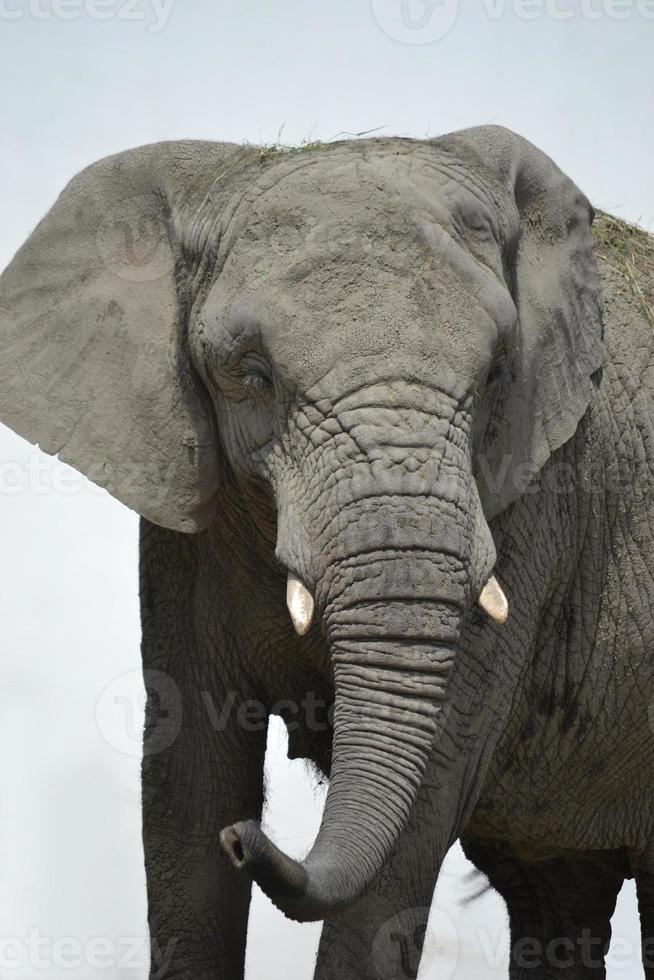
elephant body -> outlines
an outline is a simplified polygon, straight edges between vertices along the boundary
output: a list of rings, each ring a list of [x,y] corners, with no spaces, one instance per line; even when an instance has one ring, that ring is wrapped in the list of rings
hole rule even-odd
[[[540,481],[551,485],[529,502],[526,497],[493,528],[496,541],[510,535],[515,524],[530,528],[531,560],[519,569],[519,576],[540,583],[532,592],[540,613],[526,612],[532,628],[525,630],[516,615],[499,638],[515,650],[525,643],[532,652],[501,736],[470,829],[481,837],[507,839],[536,852],[630,847],[635,862],[652,841],[651,764],[654,733],[651,593],[649,566],[650,539],[654,525],[650,469],[653,449],[651,368],[652,354],[652,312],[647,299],[654,291],[651,254],[630,283],[624,252],[634,232],[602,214],[596,221],[596,253],[605,296],[604,339],[608,355],[597,392],[573,439],[551,459],[556,471],[549,479],[545,470]],[[613,752],[620,752],[621,765],[610,765]],[[638,581],[639,600],[633,598],[632,583]],[[557,741],[556,754],[546,751],[551,740]],[[529,517],[519,514],[520,506],[532,510]],[[617,228],[617,244],[606,232]],[[515,773],[525,776],[516,784]],[[508,565],[503,578],[513,573]]]
[[[536,577],[545,591],[534,596],[540,608],[526,632],[502,636],[514,650],[527,643],[530,654],[473,814],[464,834],[465,849],[507,900],[511,919],[514,977],[534,976],[534,963],[520,953],[520,940],[536,936],[542,962],[549,944],[556,943],[553,967],[541,966],[542,976],[603,976],[602,945],[610,940],[610,919],[624,878],[636,878],[643,936],[644,975],[654,976],[652,887],[654,824],[652,797],[654,717],[653,626],[651,616],[652,587],[649,558],[654,518],[651,489],[652,429],[653,251],[646,235],[604,214],[595,223],[596,256],[603,286],[606,363],[594,398],[572,441],[560,450],[563,475],[550,482],[564,491],[535,497],[536,507],[523,526],[529,526],[534,553],[547,564]],[[559,514],[558,531],[546,544],[558,522],[547,515],[547,498]],[[536,570],[532,559],[518,573],[531,581]],[[584,930],[603,942],[580,942]],[[563,944],[575,937],[574,954]]]
[[[421,953],[413,932],[425,926],[438,869],[450,843],[462,834],[466,851],[506,899],[511,915],[514,976],[545,977],[532,966],[553,940],[572,938],[590,965],[588,976],[601,976],[602,947],[577,944],[584,928],[607,943],[614,904],[625,877],[637,876],[640,894],[646,896],[654,833],[654,686],[652,584],[647,560],[654,519],[654,497],[650,492],[654,388],[643,382],[654,361],[654,335],[643,297],[654,295],[654,265],[641,264],[630,284],[625,259],[634,230],[603,215],[596,219],[596,254],[604,289],[607,360],[596,394],[574,437],[554,454],[530,493],[492,522],[498,575],[512,599],[510,620],[492,634],[472,615],[459,641],[470,663],[459,668],[465,676],[474,667],[475,685],[459,690],[457,708],[473,720],[468,731],[451,734],[453,757],[458,739],[484,740],[473,794],[461,812],[458,794],[443,792],[443,740],[434,753],[410,824],[374,888],[347,912],[326,922],[316,977],[412,977]],[[257,703],[282,716],[289,727],[289,757],[310,759],[320,771],[329,774],[332,736],[328,710],[334,699],[328,647],[322,636],[291,637],[283,604],[285,576],[274,564],[267,565],[261,528],[275,525],[272,511],[263,522],[233,500],[227,517],[193,538],[143,523],[141,560],[145,667],[174,677],[181,690],[196,685],[189,697],[202,744],[212,731],[219,709],[231,692],[236,706],[251,704],[251,728],[239,767],[231,761],[229,807],[224,808],[225,739],[214,738],[215,759],[196,766],[197,794],[179,798],[180,813],[170,811],[171,789],[180,779],[155,756],[145,762],[145,839],[149,861],[153,933],[167,943],[170,933],[157,917],[169,914],[169,864],[160,857],[174,832],[187,839],[189,826],[201,825],[199,861],[210,893],[218,879],[232,870],[220,867],[214,828],[246,814],[259,818],[263,801],[262,769],[265,741]],[[235,874],[225,886],[224,905],[212,906],[206,927],[197,930],[195,909],[184,935],[240,936],[237,948],[244,949],[246,909],[246,883]],[[194,866],[185,849],[176,849],[174,868],[178,877]],[[565,945],[552,953],[556,977],[571,954]],[[584,963],[575,958],[566,976],[586,977]],[[395,918],[400,922],[385,950],[380,944]],[[528,956],[519,943],[526,938],[541,944]],[[637,579],[642,590],[637,604],[628,585]],[[177,745],[183,768],[191,748]],[[238,919],[232,929],[221,926],[227,914]],[[168,813],[149,805],[149,791]],[[654,912],[644,896],[645,924]],[[209,805],[212,771],[216,810]],[[197,688],[213,695],[202,701]]]
[[[0,414],[20,431],[82,468],[141,514],[141,597],[147,709],[143,770],[144,834],[154,978],[165,953],[168,977],[237,980],[243,969],[251,878],[295,920],[325,919],[315,977],[392,978],[416,976],[434,887],[443,858],[456,838],[505,899],[512,924],[511,978],[602,977],[614,903],[625,877],[636,877],[646,954],[654,941],[654,700],[651,554],[654,391],[654,246],[646,234],[601,214],[594,220],[586,199],[546,156],[505,130],[489,126],[429,142],[370,140],[280,155],[213,144],[175,144],[136,151],[92,167],[67,191],[0,280],[1,337],[9,356]],[[301,862],[281,852],[260,829],[266,728],[269,714],[281,715],[289,730],[289,755],[308,759],[331,780],[321,828],[311,853]],[[123,254],[114,246],[126,212],[131,223]],[[49,365],[53,349],[72,351],[71,366]],[[26,400],[19,379],[30,370],[36,393]],[[135,264],[139,233],[149,245]]]

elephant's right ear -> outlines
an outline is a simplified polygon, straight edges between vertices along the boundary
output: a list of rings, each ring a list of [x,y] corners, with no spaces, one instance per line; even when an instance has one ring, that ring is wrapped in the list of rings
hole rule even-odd
[[[559,448],[572,438],[593,397],[604,360],[602,296],[591,231],[593,210],[587,198],[548,156],[525,139],[500,126],[483,126],[453,134],[437,142],[453,151],[475,177],[487,198],[498,204],[498,242],[502,248],[505,280],[519,317],[516,330],[506,349],[505,383],[499,387],[495,412],[486,430],[484,443],[477,455],[477,481],[486,519],[492,518],[515,501]]]
[[[257,150],[233,145],[184,141],[139,148],[101,161],[76,176],[0,278],[0,419],[46,452],[56,454],[151,521],[187,533],[203,528],[212,516],[218,483],[218,438],[208,398],[187,356],[184,333],[189,247],[207,223],[207,215],[217,220],[223,201],[251,169]]]

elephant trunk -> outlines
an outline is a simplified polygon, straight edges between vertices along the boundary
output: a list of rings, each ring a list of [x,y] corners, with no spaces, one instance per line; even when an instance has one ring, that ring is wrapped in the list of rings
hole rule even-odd
[[[252,820],[223,830],[221,841],[233,863],[250,874],[284,914],[298,921],[318,920],[356,900],[380,872],[409,818],[429,756],[443,705],[467,597],[463,564],[450,556],[427,554],[421,559],[413,553],[384,558],[381,578],[387,583],[381,594],[373,595],[370,588],[381,586],[380,577],[362,562],[350,567],[347,576],[353,584],[328,603],[323,616],[332,651],[336,697],[331,778],[321,826],[313,847],[304,861],[294,861],[277,849]]]
[[[298,526],[310,527],[314,558],[315,606],[330,648],[336,690],[330,785],[320,829],[311,851],[303,861],[294,861],[277,849],[252,821],[225,828],[221,842],[235,866],[248,871],[281,910],[298,921],[317,920],[354,902],[379,874],[407,823],[447,707],[456,691],[450,682],[464,618],[492,574],[496,554],[471,470],[470,414],[451,399],[429,388],[399,383],[374,389],[364,388],[339,402],[338,430],[352,440],[332,438],[307,458],[313,466],[302,511],[293,492],[278,491],[281,511],[277,558],[294,571],[303,552],[293,534]],[[287,598],[294,625],[303,633],[314,607],[291,574]],[[439,764],[449,765],[445,739],[439,749]],[[345,444],[354,455],[344,462]]]

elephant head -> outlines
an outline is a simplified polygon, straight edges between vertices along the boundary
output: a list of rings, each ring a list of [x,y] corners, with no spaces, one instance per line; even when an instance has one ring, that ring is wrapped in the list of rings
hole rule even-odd
[[[233,863],[249,871],[280,907],[295,919],[316,919],[353,901],[379,872],[409,817],[444,708],[462,626],[477,599],[498,622],[506,616],[505,599],[493,576],[495,550],[489,522],[515,500],[553,452],[572,436],[588,405],[602,354],[600,292],[591,241],[592,208],[578,189],[545,155],[506,129],[483,127],[429,141],[385,139],[348,142],[297,152],[262,153],[257,148],[195,142],[161,144],[120,154],[92,166],[72,182],[0,279],[0,418],[44,449],[73,464],[151,521],[190,533],[221,519],[221,496],[237,486],[246,501],[263,487],[277,513],[276,559],[288,575],[288,605],[298,633],[319,622],[330,649],[336,696],[331,782],[318,839],[304,862],[290,860],[250,821],[223,829],[221,840]]]

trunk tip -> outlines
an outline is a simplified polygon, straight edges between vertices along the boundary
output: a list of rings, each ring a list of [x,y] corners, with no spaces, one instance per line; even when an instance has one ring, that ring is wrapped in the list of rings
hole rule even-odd
[[[258,831],[258,827],[253,820],[239,822],[225,828],[220,832],[219,841],[224,853],[234,867],[240,871],[245,870],[252,861],[252,852],[249,844]]]
[[[248,820],[225,827],[220,833],[219,840],[223,852],[234,868],[249,875],[261,888],[279,909],[289,918],[299,922],[316,921],[324,918],[326,912],[330,910],[330,905],[311,893],[307,871],[301,863],[289,857],[273,844],[260,829],[258,823],[253,820]]]

